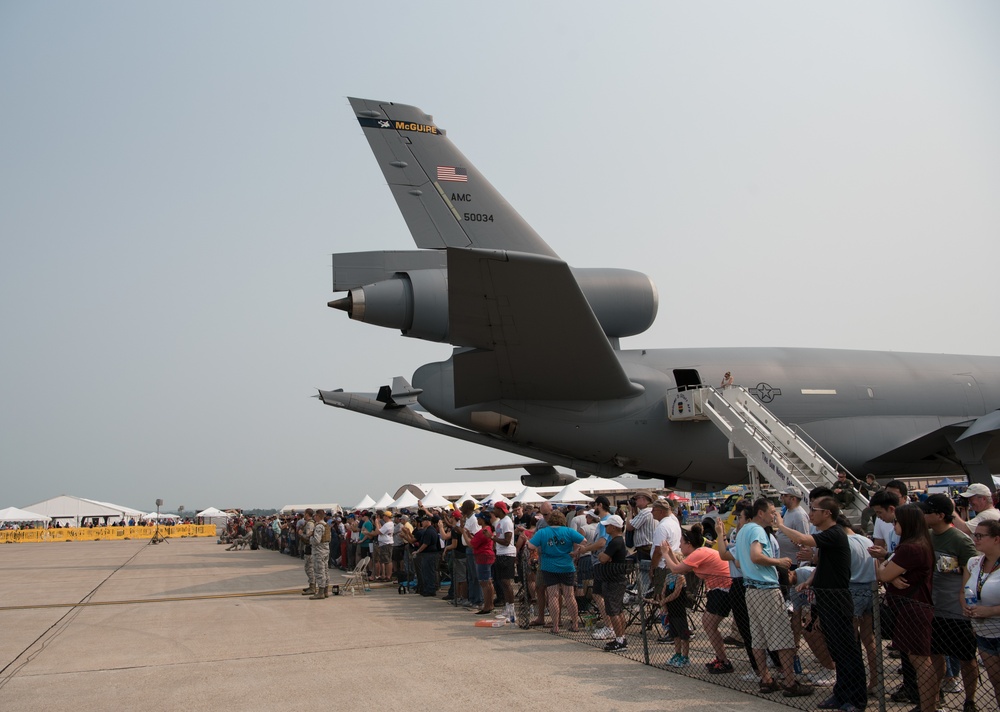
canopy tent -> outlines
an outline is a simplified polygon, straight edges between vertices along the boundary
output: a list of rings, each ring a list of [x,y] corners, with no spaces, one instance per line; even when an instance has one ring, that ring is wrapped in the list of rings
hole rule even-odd
[[[94,500],[90,499],[86,499],[86,501],[120,511],[123,518],[138,517],[142,515],[143,511],[112,503]]]
[[[467,489],[464,494],[460,495],[453,503],[458,507],[466,500],[471,500],[474,504],[478,505],[480,501],[473,497]]]
[[[690,498],[681,495],[676,492],[671,492],[667,495],[666,499],[673,501],[684,503],[690,502]]]
[[[420,500],[424,507],[451,507],[452,503],[440,495],[438,495],[433,489],[425,495]]]
[[[328,513],[332,513],[341,511],[340,505],[336,503],[303,503],[299,504],[286,504],[280,510],[280,514],[303,513],[307,508],[316,511],[321,509]]]
[[[196,517],[211,518],[215,518],[220,517],[228,519],[230,515],[226,512],[213,507],[210,507],[198,513],[197,512]]]
[[[49,517],[38,513],[13,507],[8,507],[0,510],[0,522],[49,522]]]
[[[392,496],[386,493],[374,504],[374,508],[380,510],[384,510],[392,506],[394,499]]]
[[[371,508],[376,504],[375,500],[366,494],[365,496],[358,504],[350,509],[356,510],[367,509]]]
[[[124,519],[143,514],[138,510],[133,510],[108,503],[102,503],[73,496],[61,495],[56,497],[26,506],[24,509],[43,515],[48,519],[59,520],[68,520],[63,523],[78,527],[84,519],[102,519],[109,521]],[[136,512],[135,515],[125,515],[128,511]]]
[[[929,486],[953,486],[964,485],[968,484],[967,480],[956,481],[946,476],[945,478]]]
[[[538,493],[535,488],[526,485],[523,490],[513,497],[513,501],[516,501],[527,504],[543,502],[547,500]]]
[[[158,521],[175,521],[179,519],[178,515],[166,513],[151,512],[143,514],[139,517],[141,520]]]
[[[488,501],[495,505],[497,503],[501,501],[509,505],[512,502],[502,494],[498,489],[494,489],[492,492],[483,499],[484,502]]]
[[[575,488],[576,483],[572,483],[567,485],[549,500],[550,502],[563,504],[576,503],[584,503],[592,501],[592,499]]]
[[[418,499],[408,488],[400,497],[387,506],[392,509],[399,509],[411,507],[415,507],[418,503]]]

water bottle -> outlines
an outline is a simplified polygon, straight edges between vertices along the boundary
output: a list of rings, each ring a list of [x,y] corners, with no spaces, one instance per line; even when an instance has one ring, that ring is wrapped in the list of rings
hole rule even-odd
[[[966,585],[964,589],[964,599],[967,606],[972,606],[977,605],[978,601],[976,593],[970,585]]]

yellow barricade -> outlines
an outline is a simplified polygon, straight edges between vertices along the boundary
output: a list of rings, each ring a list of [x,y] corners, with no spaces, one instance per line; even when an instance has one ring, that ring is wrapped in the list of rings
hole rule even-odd
[[[66,528],[12,530],[0,530],[0,543],[116,540],[137,539],[148,539],[153,537],[156,527],[128,526],[124,527]],[[167,538],[192,537],[216,537],[216,525],[204,525],[186,524],[170,526],[159,526],[158,531],[159,536]]]

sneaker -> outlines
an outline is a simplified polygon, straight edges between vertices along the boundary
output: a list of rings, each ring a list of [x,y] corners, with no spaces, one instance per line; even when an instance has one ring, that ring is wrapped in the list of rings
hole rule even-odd
[[[861,710],[856,706],[850,703],[846,703],[838,709],[842,712],[861,712]]]
[[[705,663],[705,667],[710,668],[716,665],[720,662],[717,657],[712,660],[712,661]]]
[[[733,665],[729,662],[716,661],[708,670],[709,674],[724,674],[733,672]]]
[[[743,641],[731,636],[726,636],[723,640],[724,644],[728,646],[743,647]]]
[[[678,653],[676,653],[667,661],[667,665],[674,667],[679,667],[683,656]]]
[[[977,706],[974,700],[966,699],[963,708],[963,712],[978,712]]]
[[[604,646],[603,650],[607,652],[612,652],[621,650],[625,649],[627,645],[626,641],[620,641],[613,639]]]
[[[602,627],[602,628],[595,630],[592,635],[592,638],[596,640],[606,640],[610,639],[614,637],[614,631],[609,627]]]
[[[792,685],[792,686],[784,688],[782,692],[783,696],[791,698],[794,697],[800,697],[812,695],[815,691],[813,687],[797,682]]]
[[[957,693],[965,691],[963,685],[957,677],[952,677],[950,678],[945,678],[941,686],[941,692],[948,693]]]
[[[807,679],[812,685],[816,686],[831,687],[836,683],[836,676],[834,671],[823,670],[821,671],[807,675]]]
[[[690,664],[690,660],[688,656],[681,656],[681,660],[680,664],[676,667],[686,667]]]
[[[751,670],[739,677],[741,681],[751,682],[755,682],[760,680],[760,676],[756,673]]]
[[[781,689],[781,685],[776,680],[772,679],[771,682],[767,683],[761,682],[758,689],[759,693],[764,694],[769,694],[777,692]]]
[[[674,637],[668,633],[665,633],[657,638],[656,641],[657,644],[669,644],[674,642]]]
[[[816,706],[820,709],[825,709],[829,710],[840,709],[841,705],[836,698],[836,697],[832,695],[820,703]]]
[[[916,692],[908,690],[905,687],[901,687],[890,695],[890,699],[895,702],[919,704],[919,698]]]

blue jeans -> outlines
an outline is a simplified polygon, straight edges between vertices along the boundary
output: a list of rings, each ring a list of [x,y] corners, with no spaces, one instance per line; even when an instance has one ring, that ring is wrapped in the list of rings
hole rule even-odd
[[[468,600],[472,604],[481,607],[484,603],[482,590],[477,577],[475,565],[467,565]],[[472,548],[466,546],[466,562],[475,562]]]

